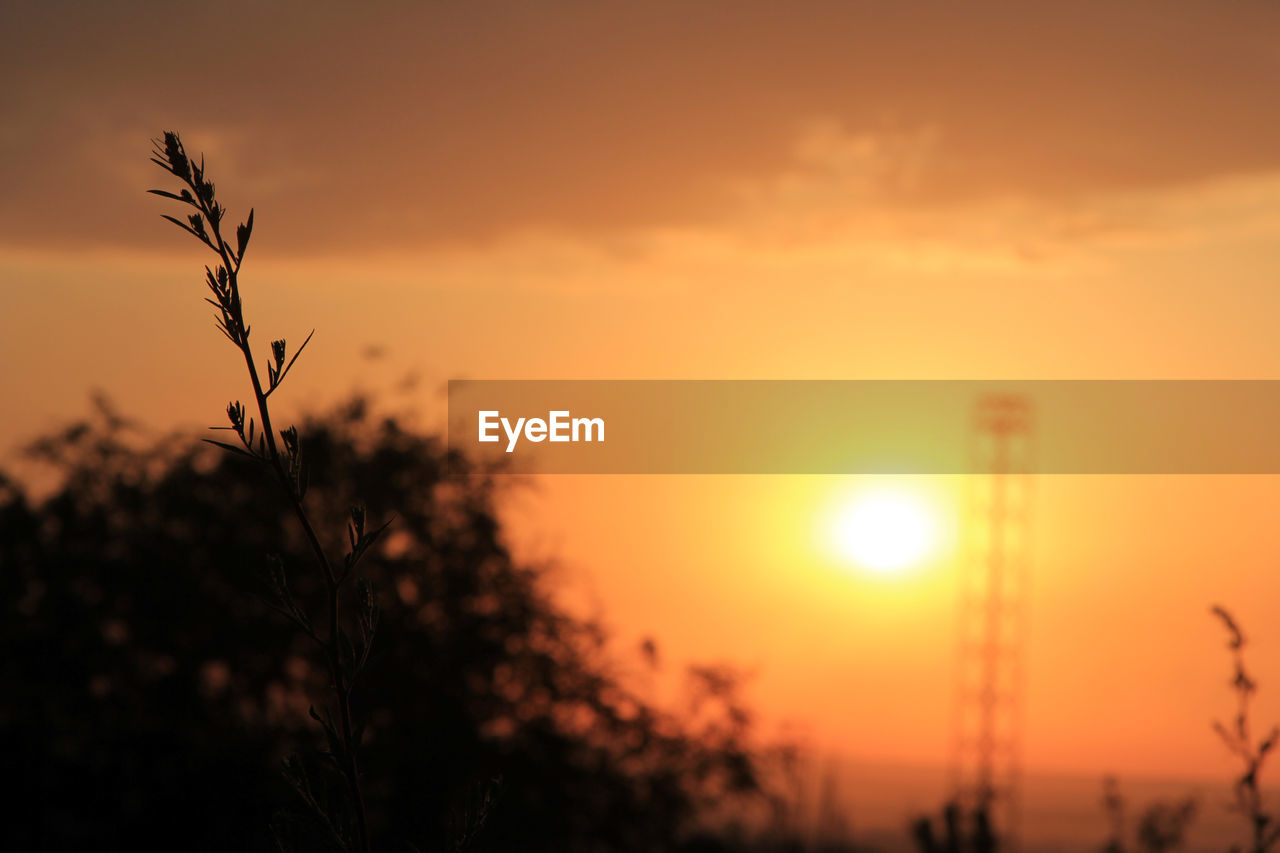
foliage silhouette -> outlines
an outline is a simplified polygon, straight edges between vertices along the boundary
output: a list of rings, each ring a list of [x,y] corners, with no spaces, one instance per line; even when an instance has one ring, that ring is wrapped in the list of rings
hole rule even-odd
[[[8,477],[0,480],[1,657],[0,739],[23,784],[9,794],[13,818],[0,825],[0,845],[8,849],[266,849],[269,814],[292,800],[276,768],[285,756],[316,741],[307,708],[327,689],[327,675],[308,654],[309,640],[272,612],[262,577],[266,554],[281,553],[299,601],[311,605],[325,598],[323,579],[294,569],[307,549],[285,503],[263,499],[266,471],[250,460],[166,439],[140,445],[123,420],[104,410],[102,416],[35,443],[31,452],[60,469],[63,485],[38,501]],[[611,673],[601,627],[557,609],[540,570],[512,559],[495,510],[504,482],[447,455],[437,440],[374,418],[358,400],[305,425],[312,468],[310,500],[317,517],[341,518],[355,493],[365,496],[371,514],[398,513],[394,532],[368,550],[366,571],[384,594],[382,625],[354,711],[366,724],[363,753],[370,833],[375,847],[401,850],[407,838],[424,849],[674,851],[697,831],[708,809],[761,796],[760,763],[748,749],[749,717],[738,703],[731,680],[701,676],[703,706],[696,722],[659,710],[627,691]],[[305,823],[288,828],[300,848],[326,850],[324,833]],[[473,476],[446,478],[446,463]],[[313,792],[319,801],[337,794],[321,785]]]
[[[1260,787],[1259,776],[1267,758],[1280,739],[1280,727],[1273,726],[1266,735],[1254,743],[1250,707],[1257,685],[1246,669],[1243,654],[1246,638],[1231,613],[1221,606],[1213,606],[1210,612],[1222,622],[1228,633],[1228,648],[1231,652],[1233,672],[1231,685],[1236,695],[1236,713],[1230,725],[1215,721],[1212,726],[1228,749],[1241,761],[1242,771],[1234,786],[1235,802],[1232,808],[1243,816],[1248,824],[1250,835],[1249,853],[1268,853],[1280,840],[1280,823],[1266,807]]]

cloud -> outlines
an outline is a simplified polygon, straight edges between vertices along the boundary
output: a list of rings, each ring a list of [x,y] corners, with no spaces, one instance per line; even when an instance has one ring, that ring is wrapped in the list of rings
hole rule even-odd
[[[182,6],[158,15],[151,4],[130,1],[69,11],[57,2],[0,12],[0,103],[7,118],[0,136],[0,242],[10,247],[98,245],[159,248],[154,201],[142,195],[148,138],[166,127],[182,129],[194,148],[210,151],[222,186],[258,208],[265,244],[296,254],[402,251],[433,245],[481,245],[534,229],[604,240],[627,231],[717,227],[769,202],[800,226],[817,228],[857,204],[868,228],[878,214],[904,223],[944,208],[1053,204],[1070,211],[1099,194],[1152,191],[1280,168],[1280,120],[1264,97],[1280,85],[1280,62],[1270,45],[1280,8],[1265,2],[1236,3],[1228,13],[1202,3],[976,3],[963,6],[809,2],[780,11],[768,2],[687,5],[566,3],[546,11],[518,3],[414,4],[359,11],[335,2],[231,5],[210,19]],[[210,45],[228,45],[213,68],[192,59]]]

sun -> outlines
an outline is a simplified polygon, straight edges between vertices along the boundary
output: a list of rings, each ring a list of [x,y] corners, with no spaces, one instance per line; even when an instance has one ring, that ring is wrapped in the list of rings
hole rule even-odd
[[[934,548],[937,538],[937,525],[929,506],[921,499],[907,492],[883,489],[868,492],[858,496],[834,514],[830,533],[835,551],[843,558],[873,572],[887,574],[903,571],[923,561]]]

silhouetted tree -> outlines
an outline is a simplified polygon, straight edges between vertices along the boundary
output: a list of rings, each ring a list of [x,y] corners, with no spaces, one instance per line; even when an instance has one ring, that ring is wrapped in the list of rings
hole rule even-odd
[[[315,742],[307,711],[327,681],[305,652],[305,638],[266,604],[268,555],[277,554],[303,607],[324,599],[314,574],[292,570],[307,556],[299,534],[252,461],[175,441],[139,442],[124,421],[102,405],[98,417],[35,443],[30,452],[59,469],[61,486],[37,501],[10,478],[0,477],[0,740],[13,782],[0,840],[5,849],[267,849],[273,812],[283,834],[305,849],[325,849],[324,827],[287,818],[294,793],[278,771],[285,756]],[[382,595],[380,634],[357,698],[371,833],[379,849],[555,850],[673,851],[694,834],[708,808],[761,794],[758,765],[746,746],[750,720],[722,670],[696,671],[701,711],[691,720],[659,710],[626,690],[611,673],[601,628],[555,606],[540,570],[512,559],[495,510],[503,482],[389,419],[376,422],[358,400],[306,426],[313,512],[338,530],[357,494],[374,517],[397,517],[391,533],[367,556],[367,573]],[[328,797],[320,775],[314,797]]]

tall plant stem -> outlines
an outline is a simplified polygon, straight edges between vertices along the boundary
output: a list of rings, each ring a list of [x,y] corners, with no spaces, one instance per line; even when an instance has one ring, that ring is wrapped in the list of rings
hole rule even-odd
[[[264,390],[250,346],[250,330],[244,321],[238,281],[238,274],[245,244],[242,239],[238,253],[223,238],[220,226],[223,211],[213,199],[212,185],[204,182],[203,169],[185,173],[166,166],[181,179],[190,191],[190,197],[180,199],[194,207],[208,224],[208,233],[201,227],[186,228],[218,255],[226,275],[229,298],[223,307],[225,332],[241,352],[248,371],[262,428],[264,454],[260,455],[269,463],[302,529],[322,574],[326,591],[328,618],[327,638],[323,643],[323,657],[330,676],[338,710],[341,745],[340,770],[346,781],[355,812],[359,849],[364,853],[370,852],[367,814],[362,789],[351,711],[351,686],[343,671],[341,632],[341,588],[350,575],[350,565],[340,574],[335,571],[303,503],[302,489],[282,458],[272,424],[268,396],[278,385],[283,374],[272,374],[272,389]],[[187,157],[175,135],[176,150]],[[180,221],[170,220],[185,228]]]

